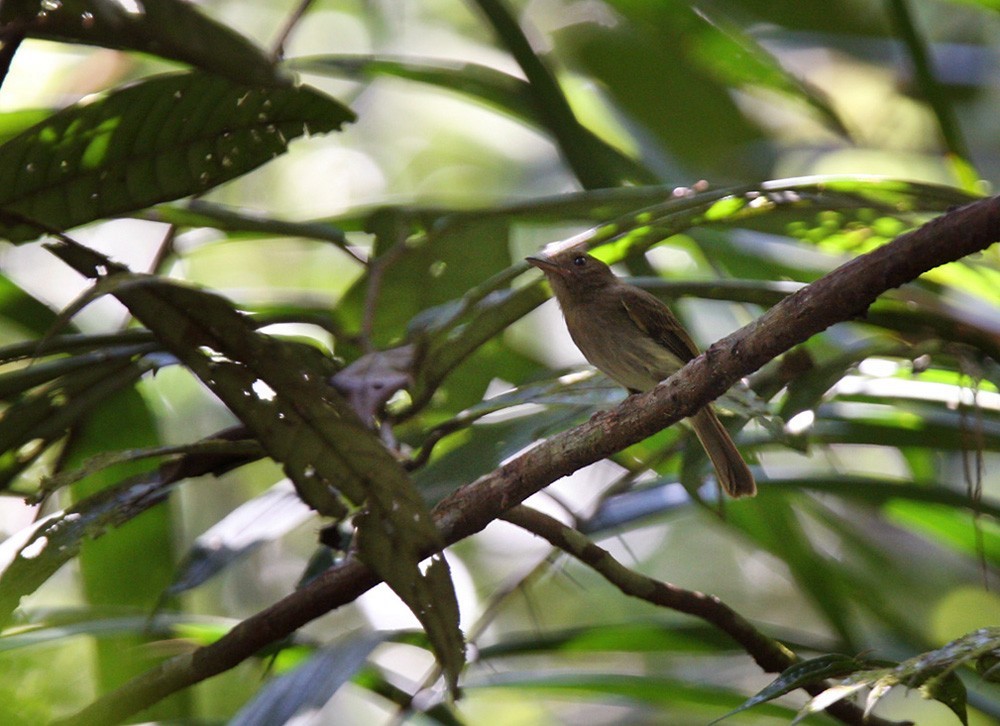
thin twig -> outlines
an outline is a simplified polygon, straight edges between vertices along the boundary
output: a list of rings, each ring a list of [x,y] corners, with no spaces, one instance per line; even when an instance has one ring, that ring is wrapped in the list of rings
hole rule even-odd
[[[765,672],[779,673],[798,662],[798,656],[784,645],[759,631],[752,623],[714,596],[681,588],[643,575],[624,566],[607,551],[597,545],[578,531],[535,509],[520,505],[503,514],[503,519],[532,533],[592,568],[625,594],[667,608],[701,618],[733,638]],[[842,701],[827,707],[827,711],[845,723],[869,726],[888,726],[893,723],[873,716],[865,719],[863,711],[852,704]],[[827,687],[821,683],[806,685],[806,689],[815,696]]]
[[[284,58],[285,46],[293,30],[312,4],[314,0],[300,0],[298,6],[294,9],[281,30],[272,46],[271,57],[274,62],[278,62]]]
[[[529,584],[550,570],[552,563],[552,555],[559,552],[553,548],[526,573],[516,575],[500,586],[490,597],[483,611],[477,619],[466,631],[466,640],[469,646],[473,646],[499,614],[502,606],[512,594],[526,590]],[[439,663],[435,663],[415,693],[431,688],[442,677],[443,669]],[[404,723],[407,717],[413,713],[413,695],[400,703],[395,715],[395,723]]]

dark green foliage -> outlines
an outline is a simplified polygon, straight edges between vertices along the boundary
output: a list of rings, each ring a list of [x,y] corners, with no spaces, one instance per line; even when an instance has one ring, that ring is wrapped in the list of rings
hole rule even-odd
[[[760,482],[757,499],[720,505],[704,482],[709,469],[681,425],[660,432],[549,494],[573,525],[649,577],[717,594],[795,662],[772,682],[723,631],[623,594],[588,569],[514,537],[506,524],[425,561],[442,544],[429,512],[434,504],[538,442],[620,402],[625,393],[602,377],[566,365],[559,323],[533,317],[549,293],[520,259],[543,243],[581,233],[597,255],[671,303],[702,345],[748,322],[793,291],[941,213],[979,198],[1000,170],[991,81],[961,64],[927,64],[956,46],[995,56],[994,2],[933,3],[916,15],[901,1],[883,19],[866,3],[652,3],[627,0],[564,5],[475,1],[474,16],[415,3],[421,41],[443,43],[441,58],[340,52],[365,29],[385,41],[397,26],[370,4],[312,8],[283,40],[287,64],[258,47],[287,9],[246,1],[245,26],[180,1],[2,3],[3,51],[15,54],[4,94],[35,39],[120,50],[100,94],[68,102],[57,94],[0,116],[0,235],[22,251],[43,235],[53,263],[80,273],[89,285],[60,313],[31,274],[11,263],[0,282],[0,490],[47,507],[0,544],[0,683],[0,721],[34,724],[69,714],[102,697],[176,653],[215,642],[250,613],[294,602],[306,584],[355,554],[391,587],[420,624],[420,631],[383,629],[376,606],[345,607],[301,632],[275,632],[264,651],[140,718],[271,723],[334,700],[441,723],[577,719],[707,723],[730,710],[746,723],[831,722],[821,708],[869,689],[860,710],[909,719],[881,697],[910,688],[959,722],[1000,718],[997,674],[998,457],[1000,449],[1000,274],[995,250],[934,270],[767,365],[718,403]],[[116,261],[143,247],[137,230],[163,236],[151,275]],[[830,70],[868,73],[858,87],[888,98],[846,101]],[[838,151],[862,159],[844,175],[780,179],[786,168],[803,174],[844,162]],[[124,304],[130,320],[78,318],[108,296]],[[911,78],[885,60],[887,43],[914,65]],[[433,695],[438,680],[462,694],[454,703]],[[893,178],[871,176],[893,162]]]

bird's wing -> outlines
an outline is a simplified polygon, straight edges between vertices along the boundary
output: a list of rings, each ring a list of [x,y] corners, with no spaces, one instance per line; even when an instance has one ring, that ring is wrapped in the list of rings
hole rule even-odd
[[[629,317],[638,328],[651,337],[682,361],[686,362],[697,356],[699,352],[693,341],[670,310],[659,299],[643,290],[636,288],[625,288],[621,297],[621,301]]]

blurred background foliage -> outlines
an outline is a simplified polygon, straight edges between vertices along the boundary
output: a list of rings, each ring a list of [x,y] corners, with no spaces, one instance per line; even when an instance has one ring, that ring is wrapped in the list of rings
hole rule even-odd
[[[703,346],[751,320],[790,291],[953,206],[992,191],[1000,174],[1000,5],[986,0],[908,2],[707,0],[697,3],[628,0],[214,1],[199,3],[46,1],[3,4],[5,50],[16,50],[0,95],[2,226],[0,324],[0,480],[0,603],[8,623],[0,635],[0,714],[4,723],[36,724],[70,713],[167,656],[189,650],[284,596],[336,553],[316,542],[322,521],[300,501],[279,467],[251,447],[238,452],[252,462],[219,476],[168,478],[159,467],[237,420],[108,295],[59,316],[89,285],[41,244],[27,218],[73,229],[72,238],[140,271],[196,283],[233,301],[266,332],[327,351],[342,366],[375,352],[374,375],[407,382],[377,413],[384,440],[396,446],[431,504],[545,436],[581,421],[624,395],[584,367],[538,279],[519,260],[544,244],[601,224],[599,254],[668,300]],[[752,501],[720,502],[688,430],[677,426],[552,486],[530,503],[575,524],[630,567],[655,578],[714,594],[805,657],[837,653],[901,662],[999,622],[1000,265],[993,249],[885,295],[865,319],[837,325],[751,377],[755,397],[733,392],[722,405],[747,423],[737,438],[759,477],[760,495]],[[196,723],[279,723],[276,693],[308,693],[338,723],[385,722],[423,710],[418,722],[607,722],[709,723],[772,682],[734,644],[704,624],[626,597],[595,574],[506,523],[498,523],[447,552],[470,648],[461,701],[441,702],[427,644],[408,635],[417,622],[384,586],[308,626],[281,647],[160,704],[149,717]],[[972,725],[1000,720],[1000,692],[960,648],[934,665],[958,675]],[[923,724],[954,723],[960,710],[901,686],[879,703],[876,714]],[[227,83],[264,89],[254,113],[270,114],[274,98],[292,121],[271,118],[237,133]],[[180,69],[195,98],[212,99],[194,125],[172,125],[167,99],[189,91],[151,77]],[[787,723],[805,700],[802,692],[733,715],[731,723]],[[93,145],[112,121],[132,118],[130,154]],[[64,146],[45,140],[59,117],[93,129]],[[143,176],[145,158],[170,171]],[[128,96],[92,97],[133,83]],[[311,90],[292,99],[291,76]]]

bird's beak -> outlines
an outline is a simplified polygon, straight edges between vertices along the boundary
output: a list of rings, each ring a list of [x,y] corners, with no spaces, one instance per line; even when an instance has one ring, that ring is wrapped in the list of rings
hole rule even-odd
[[[553,262],[548,258],[544,256],[530,256],[525,258],[527,262],[547,274],[552,273],[564,276],[565,272],[561,267]]]

